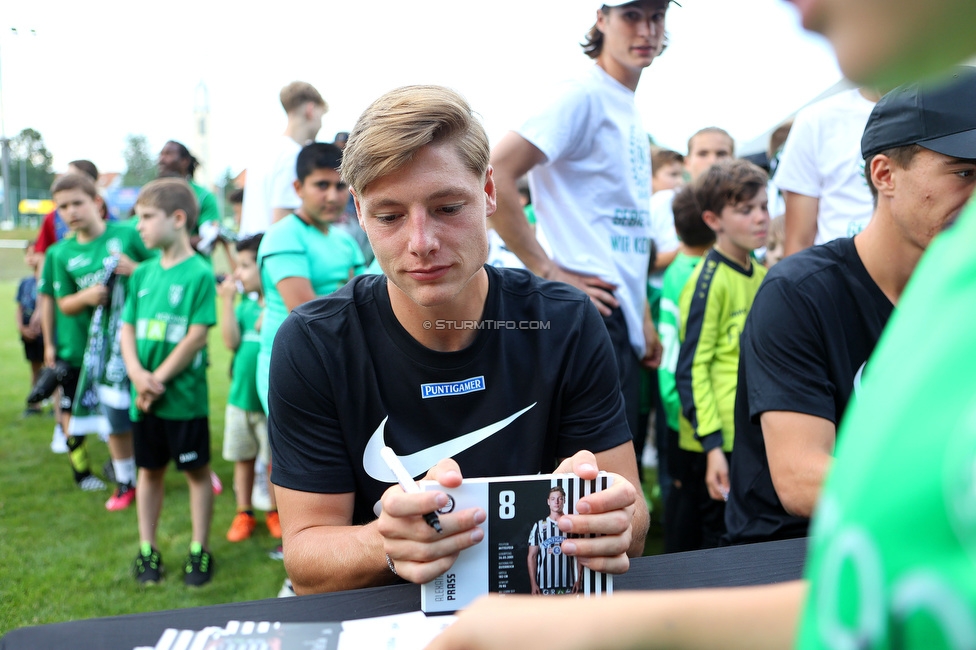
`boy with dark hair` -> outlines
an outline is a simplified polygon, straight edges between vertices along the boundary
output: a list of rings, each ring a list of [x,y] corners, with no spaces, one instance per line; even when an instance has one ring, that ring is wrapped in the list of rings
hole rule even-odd
[[[293,213],[267,230],[258,253],[258,263],[265,300],[265,310],[260,333],[261,347],[258,358],[257,383],[258,394],[267,411],[268,377],[273,342],[279,326],[294,308],[316,297],[330,294],[362,271],[365,264],[361,249],[353,237],[333,224],[342,217],[349,195],[347,185],[338,172],[344,153],[333,144],[316,142],[305,146],[297,156],[295,190],[301,200],[301,206]]]
[[[135,467],[132,444],[131,425],[126,413],[128,405],[125,371],[116,345],[119,319],[128,278],[140,262],[151,257],[135,232],[121,224],[103,221],[101,210],[102,201],[92,180],[86,175],[67,174],[54,182],[51,192],[60,214],[74,234],[48,249],[39,292],[52,297],[57,342],[53,354],[70,368],[62,382],[61,415],[75,481],[83,490],[101,490],[105,485],[92,474],[85,438],[88,433],[109,434],[108,442],[117,488],[106,504],[108,510],[119,510],[128,507],[134,499]]]
[[[216,323],[215,286],[211,266],[193,251],[189,236],[196,222],[198,206],[191,188],[181,179],[157,179],[143,187],[136,202],[137,230],[148,248],[161,250],[161,256],[142,266],[133,276],[123,318],[122,350],[132,383],[134,438],[139,490],[137,506],[141,547],[135,562],[135,576],[139,583],[150,584],[161,580],[163,563],[155,544],[164,495],[164,477],[171,458],[188,479],[193,536],[183,570],[185,584],[196,587],[211,580],[214,560],[207,548],[213,505],[210,471],[206,343],[208,328]]]
[[[233,352],[232,377],[226,409],[223,449],[224,459],[234,463],[234,487],[238,511],[227,533],[227,541],[236,542],[249,538],[257,525],[252,500],[256,476],[267,482],[268,471],[256,471],[256,462],[266,468],[269,458],[266,417],[257,391],[256,380],[257,359],[260,349],[259,323],[263,307],[262,287],[256,258],[263,235],[259,234],[237,241],[238,266],[234,273],[226,278],[218,288],[222,306],[221,331],[225,345]],[[281,538],[281,531],[272,491],[268,490],[271,502],[267,507],[266,524],[272,537]],[[239,293],[241,298],[235,309],[235,300]]]
[[[675,497],[688,502],[676,511],[689,515],[689,521],[669,521],[669,526],[677,526],[687,538],[705,548],[717,546],[724,531],[724,504],[728,494],[728,455],[732,452],[734,440],[733,414],[739,356],[739,336],[757,290],[765,275],[765,268],[752,260],[752,251],[765,243],[769,220],[766,199],[767,174],[755,165],[743,160],[715,164],[699,178],[695,189],[703,221],[716,235],[715,245],[698,264],[682,290],[679,301],[681,345],[676,370],[676,379],[683,415],[679,425],[679,442],[671,475],[683,485]]]
[[[702,211],[696,194],[697,180],[677,191],[673,203],[675,229],[682,243],[675,258],[663,273],[661,293],[659,331],[663,348],[662,361],[658,370],[659,388],[668,437],[665,446],[668,456],[666,463],[669,468],[678,465],[678,435],[681,407],[675,376],[680,348],[679,328],[681,323],[679,304],[681,293],[701,258],[715,244],[715,232],[702,220]],[[670,488],[665,491],[665,552],[691,550],[696,544],[683,542],[686,527],[671,523],[689,519],[675,511],[688,500],[678,498],[674,491],[684,489],[682,481],[672,476]],[[700,539],[700,534],[695,529],[692,540]]]

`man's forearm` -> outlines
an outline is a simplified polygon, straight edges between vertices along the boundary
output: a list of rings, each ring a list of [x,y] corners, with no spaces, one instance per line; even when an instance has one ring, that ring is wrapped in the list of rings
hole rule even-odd
[[[306,529],[286,539],[284,547],[285,553],[285,567],[297,594],[302,595],[386,585],[396,582],[397,578],[388,567],[381,537],[376,529],[375,522],[364,526],[319,526]]]

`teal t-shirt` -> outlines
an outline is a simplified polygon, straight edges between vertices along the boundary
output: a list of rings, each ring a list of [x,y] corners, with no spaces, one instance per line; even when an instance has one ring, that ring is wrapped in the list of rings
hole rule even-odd
[[[216,287],[212,270],[208,262],[198,255],[194,255],[170,268],[163,268],[158,258],[141,265],[131,277],[122,321],[135,328],[136,350],[140,363],[147,370],[153,371],[170,355],[178,343],[184,339],[191,325],[213,326],[216,322]],[[188,420],[208,416],[207,355],[205,346],[181,373],[171,379],[161,397],[154,405],[152,412],[158,417],[171,420]],[[130,416],[134,422],[142,417],[135,404],[135,389],[133,385]]]
[[[261,315],[262,308],[258,301],[247,295],[243,295],[234,313],[241,333],[240,344],[234,356],[231,385],[229,390],[228,403],[246,411],[262,412],[262,405],[257,393],[256,380],[257,359],[260,349],[260,336],[255,326]]]
[[[153,253],[147,250],[138,232],[117,222],[106,222],[104,232],[98,238],[81,244],[75,236],[67,237],[50,247],[46,256],[40,291],[53,297],[56,301],[106,280],[105,266],[113,257],[123,253],[138,263],[152,257]],[[57,356],[76,368],[82,365],[94,307],[87,307],[75,315],[65,315],[55,306],[55,326],[57,333]],[[119,275],[116,281],[124,287],[129,279]]]
[[[976,372],[976,337],[972,331],[976,316],[976,202],[971,202],[955,226],[935,239],[919,264],[868,364],[841,427],[836,457],[814,517],[807,570],[810,586],[796,647],[804,649],[825,648],[904,649],[936,650],[976,647]]]
[[[658,328],[662,349],[662,359],[658,371],[660,392],[669,429],[679,431],[681,405],[675,379],[675,375],[680,347],[679,329],[680,325],[679,303],[682,290],[700,260],[700,256],[690,256],[680,252],[664,272],[660,294],[660,306]]]
[[[257,380],[259,396],[264,404],[267,397],[267,385],[272,346],[276,333],[289,313],[277,286],[278,282],[288,277],[299,277],[308,279],[316,296],[323,296],[333,292],[349,280],[351,275],[362,274],[365,262],[362,252],[354,237],[336,227],[330,227],[327,234],[306,223],[293,213],[270,227],[262,239],[258,253],[258,260],[265,299],[265,310],[260,332],[261,346],[258,361]]]

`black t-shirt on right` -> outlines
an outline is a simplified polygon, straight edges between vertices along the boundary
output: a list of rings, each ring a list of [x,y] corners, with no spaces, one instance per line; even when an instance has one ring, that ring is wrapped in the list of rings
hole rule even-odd
[[[736,441],[730,469],[731,490],[726,510],[727,542],[738,544],[806,536],[809,519],[787,514],[773,488],[759,416],[765,411],[789,411],[817,416],[838,424],[858,383],[864,367],[894,307],[864,268],[851,237],[807,249],[773,266],[759,290],[741,337],[735,413]]]

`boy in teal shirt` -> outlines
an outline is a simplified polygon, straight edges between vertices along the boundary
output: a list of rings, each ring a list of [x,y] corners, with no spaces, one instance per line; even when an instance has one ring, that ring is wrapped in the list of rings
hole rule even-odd
[[[198,586],[211,581],[214,559],[207,548],[213,508],[213,495],[210,478],[210,437],[209,433],[206,346],[208,328],[216,323],[216,293],[212,270],[207,261],[195,254],[189,240],[198,212],[196,198],[184,180],[166,178],[145,185],[136,201],[137,229],[147,247],[161,250],[161,256],[137,270],[133,276],[123,318],[122,348],[132,385],[135,458],[138,469],[138,521],[141,545],[135,564],[136,580],[149,585],[162,577],[162,557],[154,545],[163,501],[165,472],[171,458],[185,475],[189,486],[192,538],[183,573],[186,585]]]
[[[279,327],[294,308],[314,298],[332,293],[355,275],[362,273],[366,261],[354,237],[332,225],[342,216],[350,194],[338,171],[342,160],[342,151],[332,144],[312,142],[300,151],[296,161],[297,179],[293,185],[303,204],[293,213],[273,224],[267,231],[259,249],[258,262],[265,299],[265,311],[261,331],[261,347],[258,359],[257,382],[259,396],[266,408],[272,343]]]
[[[701,530],[700,548],[717,547],[724,530],[724,504],[729,490],[727,454],[732,452],[734,437],[734,407],[739,355],[739,336],[755,295],[766,271],[751,259],[752,251],[764,245],[769,222],[766,195],[767,175],[759,168],[745,160],[716,163],[697,180],[695,192],[703,220],[715,233],[716,244],[698,264],[682,290],[679,301],[681,345],[676,370],[676,380],[683,416],[679,424],[678,466],[671,475],[683,483],[682,496],[690,500],[688,510],[701,525],[691,526],[692,522],[668,522],[672,525],[688,526],[685,535]]]
[[[128,396],[124,368],[115,348],[117,326],[128,278],[138,263],[151,256],[134,231],[117,223],[103,221],[101,214],[101,200],[93,181],[85,175],[67,174],[52,185],[52,195],[73,236],[64,238],[48,250],[39,292],[52,297],[55,304],[56,356],[70,367],[62,383],[61,424],[68,437],[69,456],[76,483],[84,490],[101,490],[105,485],[92,474],[85,438],[90,433],[109,434],[108,442],[118,488],[106,504],[109,511],[127,508],[134,499],[135,467],[130,423],[127,416]],[[109,374],[115,375],[112,382],[104,382]]]

